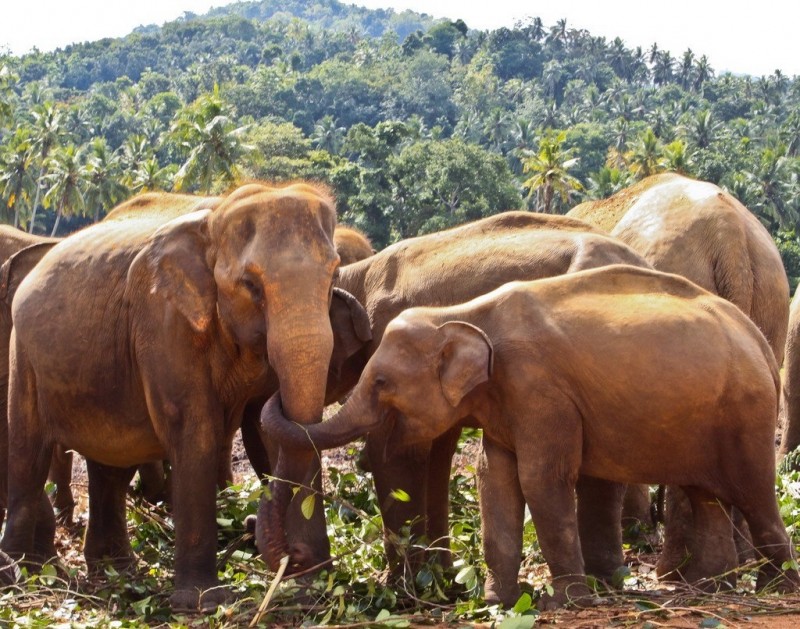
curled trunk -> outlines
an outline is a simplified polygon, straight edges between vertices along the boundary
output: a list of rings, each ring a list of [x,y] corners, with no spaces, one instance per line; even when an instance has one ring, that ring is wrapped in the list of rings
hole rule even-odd
[[[292,471],[307,464],[308,459],[316,455],[316,451],[341,446],[364,434],[379,423],[380,419],[369,412],[357,390],[336,415],[326,422],[302,426],[284,417],[279,393],[275,393],[265,405],[261,414],[262,427],[270,440],[274,439],[281,448],[273,475],[279,479],[290,479]],[[259,507],[256,534],[257,545],[265,562],[271,570],[276,570],[283,556],[290,555],[288,572],[296,572],[309,568],[310,552],[301,544],[288,545],[285,522],[288,506],[293,494],[290,483],[273,481],[270,485],[271,498],[262,498]]]

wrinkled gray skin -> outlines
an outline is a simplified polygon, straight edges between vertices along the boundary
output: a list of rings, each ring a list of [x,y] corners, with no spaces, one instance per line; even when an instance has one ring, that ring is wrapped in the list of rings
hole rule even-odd
[[[52,447],[56,442],[88,457],[90,517],[84,553],[91,567],[107,558],[122,566],[132,561],[124,517],[125,491],[135,464],[168,458],[173,468],[173,508],[176,531],[175,591],[170,600],[175,610],[213,609],[227,594],[216,587],[215,487],[221,470],[226,468],[232,435],[239,425],[246,402],[280,388],[288,399],[287,412],[298,421],[317,421],[321,415],[326,377],[334,343],[329,314],[333,276],[339,261],[332,242],[336,211],[325,192],[303,183],[281,188],[248,183],[214,206],[166,221],[162,212],[141,215],[140,219],[99,223],[66,239],[51,250],[25,279],[14,298],[9,405],[9,501],[7,528],[0,547],[11,556],[42,559],[55,555],[52,537],[38,535],[37,516]],[[324,558],[329,553],[323,527],[322,532],[293,531]],[[300,462],[309,469],[311,457]],[[323,547],[313,546],[322,537]]]
[[[796,591],[800,577],[791,566],[793,555],[774,494],[774,435],[779,386],[778,368],[763,335],[739,309],[678,276],[627,266],[611,266],[539,281],[511,283],[455,308],[410,308],[390,323],[346,404],[326,422],[305,427],[285,420],[277,393],[261,413],[265,432],[287,450],[335,448],[386,426],[392,431],[389,447],[401,448],[436,438],[469,417],[483,429],[482,457],[478,467],[483,539],[488,572],[484,590],[488,602],[511,606],[518,600],[524,505],[529,507],[543,554],[552,574],[554,595],[542,597],[545,608],[593,596],[586,585],[574,496],[579,473],[622,483],[662,483],[684,487],[700,527],[686,577],[692,582],[728,574],[733,547],[729,523],[731,504],[740,508],[749,524],[757,552],[766,559],[759,572],[758,587],[772,586],[784,591]],[[720,524],[728,526],[727,535],[715,536]]]
[[[572,218],[510,211],[443,232],[402,241],[358,263],[342,268],[337,284],[360,300],[370,317],[373,340],[340,367],[333,375],[339,386],[328,390],[328,400],[338,400],[356,383],[370,355],[376,350],[387,324],[402,311],[411,306],[457,304],[483,294],[510,280],[549,277],[615,263],[648,266],[646,262],[627,246]],[[461,428],[456,427],[433,441],[398,449],[385,457],[391,439],[389,431],[377,430],[368,434],[367,451],[382,511],[388,553],[398,577],[407,563],[398,559],[393,541],[407,521],[413,522],[412,534],[432,540],[446,539],[448,531],[448,482],[452,455]],[[607,579],[622,562],[619,520],[619,489],[611,484],[586,478],[580,484],[583,551],[591,573]],[[257,530],[258,544],[266,563],[275,570],[282,556],[288,552],[293,559],[292,569],[300,570],[308,565],[301,560],[307,552],[301,546],[287,547],[279,499],[262,502]],[[393,501],[390,496],[394,489],[404,490],[412,499],[408,502]],[[279,462],[274,475],[297,483],[300,479],[286,472]],[[294,459],[297,453],[281,456],[284,462]],[[446,552],[440,559],[447,561],[450,555]]]

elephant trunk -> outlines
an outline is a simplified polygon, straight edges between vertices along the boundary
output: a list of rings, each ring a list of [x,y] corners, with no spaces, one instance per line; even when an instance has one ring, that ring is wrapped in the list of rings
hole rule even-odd
[[[287,419],[281,409],[281,397],[279,392],[274,394],[263,408],[261,416],[262,428],[270,439],[277,440],[280,452],[274,474],[278,478],[285,478],[285,470],[292,468],[294,460],[304,460],[316,451],[343,445],[364,434],[380,423],[380,419],[373,416],[363,398],[357,390],[335,416],[325,422],[311,425],[300,425]],[[292,493],[290,485],[284,482],[272,482],[271,487],[271,499],[262,498],[259,508],[256,530],[257,544],[264,561],[271,569],[276,570],[282,557],[288,554],[290,558],[290,571],[295,572],[309,567],[309,550],[302,544],[289,545],[286,536],[286,516]]]

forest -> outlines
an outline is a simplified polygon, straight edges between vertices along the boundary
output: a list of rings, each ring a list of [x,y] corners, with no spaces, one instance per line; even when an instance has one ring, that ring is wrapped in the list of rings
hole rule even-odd
[[[138,192],[162,189],[214,194],[246,179],[283,180],[309,178],[329,184],[337,196],[341,221],[363,229],[378,246],[512,208],[561,213],[585,199],[603,198],[649,174],[672,170],[715,183],[733,193],[764,222],[779,243],[792,279],[800,275],[800,249],[794,229],[800,208],[800,81],[779,71],[761,77],[715,74],[712,59],[688,49],[678,57],[654,44],[646,50],[571,28],[565,19],[548,26],[538,19],[489,32],[472,29],[462,21],[437,20],[412,12],[372,11],[331,0],[281,2],[239,2],[200,16],[189,14],[162,27],[141,27],[126,37],[73,45],[53,52],[0,57],[0,219],[30,230],[63,234],[100,217],[115,204]]]
[[[762,77],[715,72],[712,59],[693,49],[676,55],[654,43],[646,50],[572,28],[565,18],[549,25],[537,18],[486,32],[457,19],[439,19],[409,11],[369,10],[333,0],[264,0],[236,3],[165,24],[139,27],[125,37],[74,44],[52,52],[35,51],[18,57],[0,49],[0,221],[33,233],[64,236],[100,219],[116,205],[138,193],[163,190],[216,196],[249,180],[322,182],[335,193],[339,221],[362,229],[376,248],[515,208],[561,215],[582,201],[605,198],[651,174],[672,171],[717,184],[741,200],[767,228],[777,244],[794,291],[800,279],[800,79],[777,70]],[[480,599],[482,561],[473,468],[463,453],[450,486],[453,569],[427,564],[406,592],[385,585],[380,515],[369,477],[337,461],[325,473],[334,498],[325,498],[337,566],[317,581],[322,604],[297,604],[290,591],[277,594],[278,609],[266,622],[402,627],[418,622],[488,622],[504,627],[531,627],[537,617],[528,592],[511,611],[483,606]],[[218,494],[219,579],[236,592],[238,601],[201,621],[171,616],[167,603],[174,532],[167,509],[131,497],[129,526],[136,554],[148,566],[146,575],[134,580],[110,570],[102,583],[90,582],[77,566],[79,534],[61,548],[72,571],[66,585],[50,566],[14,591],[0,591],[0,625],[45,627],[57,623],[127,627],[154,624],[241,626],[251,621],[272,577],[244,542],[243,524],[263,490],[257,479],[247,478]],[[705,627],[723,626],[721,618],[797,609],[797,599],[756,600],[749,609],[740,599],[696,599],[697,592],[683,590],[622,600],[614,613],[619,623],[700,619]],[[785,471],[777,478],[781,516],[796,542],[800,472]],[[527,522],[524,544],[530,556],[524,567],[537,595],[545,588],[535,531]],[[640,568],[618,577],[629,589],[647,590],[655,581],[654,573]],[[647,557],[652,545],[625,549]],[[754,579],[743,578],[742,590],[752,592]]]

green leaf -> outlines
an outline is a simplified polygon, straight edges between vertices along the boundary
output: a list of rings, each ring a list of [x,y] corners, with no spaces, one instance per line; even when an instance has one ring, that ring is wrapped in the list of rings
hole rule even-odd
[[[498,625],[498,629],[531,629],[537,621],[537,616],[517,616],[515,617],[510,617],[505,619]]]
[[[391,496],[396,500],[400,502],[410,502],[411,498],[408,493],[401,489],[396,489],[391,492]]]
[[[312,518],[315,506],[315,501],[316,497],[315,494],[311,494],[303,499],[301,506],[301,511],[304,517],[308,520]]]
[[[701,621],[699,626],[704,629],[714,629],[718,627],[722,626],[722,622],[716,618],[706,618]]]
[[[513,607],[513,611],[518,614],[522,614],[532,608],[532,600],[531,596],[527,593],[523,593]]]
[[[465,584],[469,582],[475,578],[475,568],[472,566],[467,566],[461,569],[457,574],[455,578],[456,583]]]
[[[391,612],[390,611],[386,609],[382,609],[377,615],[375,619],[375,621],[379,622],[384,620],[390,617],[391,616]]]

